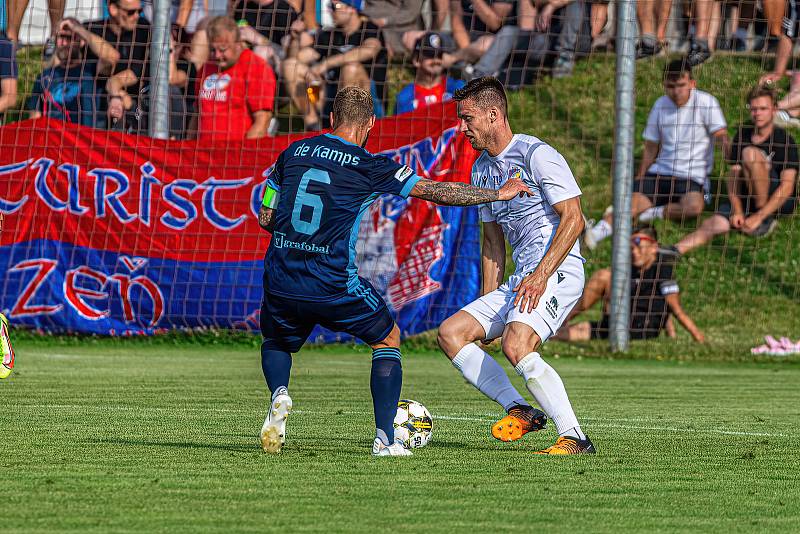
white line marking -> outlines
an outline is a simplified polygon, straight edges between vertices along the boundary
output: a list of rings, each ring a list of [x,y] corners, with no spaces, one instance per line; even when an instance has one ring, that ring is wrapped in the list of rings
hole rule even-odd
[[[710,428],[687,428],[648,426],[621,425],[602,423],[592,423],[591,427],[602,428],[621,429],[645,431],[681,432],[686,433],[702,433],[743,436],[758,437],[789,437],[788,435],[779,433],[750,432],[734,431]],[[474,422],[493,423],[496,419],[461,416],[442,415],[432,414],[433,419]],[[372,415],[367,412],[341,412],[336,415]],[[297,410],[293,413],[303,413],[303,411]]]
[[[218,407],[152,407],[130,406],[106,406],[71,404],[23,404],[16,407],[18,409],[30,408],[35,409],[64,409],[90,411],[148,412],[165,413],[192,412],[238,413],[247,416],[251,415],[252,408],[235,409]],[[598,419],[587,419],[593,421],[590,426],[596,428],[683,433],[697,433],[755,437],[791,437],[787,434],[779,433],[738,431],[728,430],[718,428],[685,428],[662,426],[638,425],[630,425],[598,422]],[[481,417],[463,415],[446,415],[432,414],[434,419],[457,421],[490,423],[497,420],[488,414],[477,414]],[[336,410],[329,415],[349,415],[370,416],[372,412],[360,411],[340,411]],[[322,415],[322,412],[306,410],[294,410],[293,414]],[[635,418],[629,421],[647,421],[647,418]],[[619,421],[628,421],[624,418]]]

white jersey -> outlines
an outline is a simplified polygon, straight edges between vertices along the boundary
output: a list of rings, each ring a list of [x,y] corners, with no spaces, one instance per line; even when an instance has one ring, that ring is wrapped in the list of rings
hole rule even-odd
[[[688,178],[708,189],[707,178],[713,167],[714,159],[714,146],[712,138],[715,133],[726,128],[727,124],[719,103],[716,98],[708,93],[694,89],[687,103],[679,109],[668,96],[661,96],[655,103],[649,114],[643,136],[645,140],[660,144],[657,160],[647,169],[650,174]]]
[[[492,158],[485,150],[473,165],[471,181],[474,186],[492,189],[500,189],[510,177],[521,178],[533,192],[532,196],[517,197],[509,201],[499,201],[485,204],[480,207],[481,222],[497,222],[501,227],[512,248],[512,257],[516,267],[515,275],[523,275],[535,270],[547,251],[560,220],[552,205],[582,194],[566,161],[554,148],[535,137],[517,133],[501,154]],[[583,261],[577,239],[569,254]]]

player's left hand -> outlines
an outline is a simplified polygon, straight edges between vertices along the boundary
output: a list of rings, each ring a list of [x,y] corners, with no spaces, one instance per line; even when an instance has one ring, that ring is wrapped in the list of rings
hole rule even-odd
[[[539,301],[547,286],[547,278],[534,272],[523,278],[520,282],[513,290],[516,294],[514,302],[515,307],[519,306],[520,312],[524,312],[531,313],[538,305]]]
[[[525,195],[530,196],[532,193],[526,184],[520,179],[513,178],[508,180],[498,191],[498,200],[504,201],[513,199],[518,195],[520,196]]]

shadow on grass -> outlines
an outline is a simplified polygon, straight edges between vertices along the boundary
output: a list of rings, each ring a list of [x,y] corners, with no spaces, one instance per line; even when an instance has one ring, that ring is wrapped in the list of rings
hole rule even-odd
[[[100,444],[111,444],[141,446],[174,448],[189,449],[200,449],[223,450],[233,452],[253,453],[261,450],[254,438],[251,446],[223,444],[221,445],[216,444],[199,442],[157,441],[132,439],[110,438],[105,439],[87,440],[83,443]]]

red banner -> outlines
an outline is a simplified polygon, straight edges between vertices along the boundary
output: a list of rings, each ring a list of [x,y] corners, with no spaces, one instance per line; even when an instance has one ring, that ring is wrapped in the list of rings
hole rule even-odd
[[[267,138],[239,143],[200,144],[196,141],[166,141],[82,127],[47,119],[17,123],[0,128],[0,211],[6,215],[0,243],[0,268],[4,268],[2,305],[13,317],[58,330],[84,330],[104,332],[126,330],[145,332],[161,327],[204,325],[235,326],[251,320],[260,296],[260,262],[268,244],[268,236],[256,224],[267,169],[290,143],[307,135]],[[457,130],[454,102],[378,121],[366,149],[387,154],[428,178],[467,181],[475,154]],[[402,265],[414,251],[423,250],[429,259],[421,265],[429,269],[446,254],[431,245],[431,230],[420,226],[402,234],[403,250],[396,251]],[[429,294],[418,287],[401,288],[395,283],[393,299],[400,303],[414,302],[415,294]],[[244,308],[220,310],[220,302],[245,301]],[[218,269],[240,269],[239,276],[226,277],[226,273],[208,274]],[[190,302],[191,313],[172,313],[182,303]],[[439,288],[443,282],[426,280],[427,286]],[[203,299],[204,291],[216,299]]]

